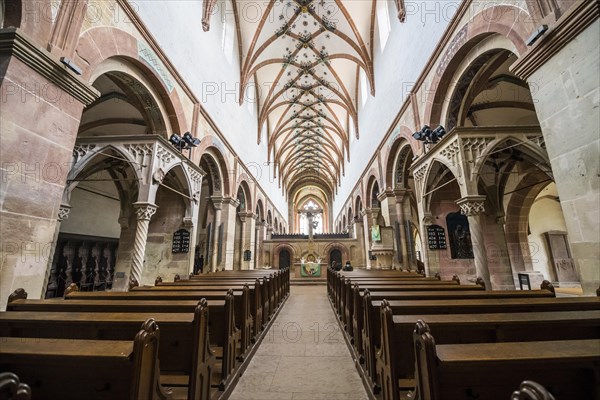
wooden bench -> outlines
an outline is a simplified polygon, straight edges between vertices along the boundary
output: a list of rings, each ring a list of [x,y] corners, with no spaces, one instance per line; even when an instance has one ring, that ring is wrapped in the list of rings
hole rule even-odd
[[[16,374],[9,372],[0,373],[0,400],[31,400],[31,390],[29,386],[25,383],[21,383],[19,378]]]
[[[547,341],[437,345],[426,323],[421,321],[416,325],[413,338],[415,350],[417,387],[415,400],[449,400],[471,398],[490,400],[507,400],[524,377],[536,381],[548,389],[558,399],[584,399],[597,400],[600,396],[600,339],[584,340]]]
[[[221,295],[229,290],[233,291],[235,299],[235,308],[236,324],[242,331],[241,339],[242,341],[242,354],[250,347],[251,342],[255,342],[257,335],[262,331],[263,325],[263,311],[266,305],[261,301],[262,297],[261,291],[262,283],[257,286],[245,284],[241,286],[210,286],[189,284],[191,285],[174,285],[144,286],[134,288],[130,293],[157,293],[174,292],[186,294],[193,292],[209,293]],[[242,293],[241,300],[238,294]]]
[[[254,279],[259,278],[265,280],[265,283],[270,286],[268,289],[278,299],[277,303],[289,294],[290,280],[289,270],[278,271],[270,271],[266,272],[254,270],[252,271],[226,271],[212,274],[192,275],[189,276],[189,280],[196,281],[214,282],[215,281],[238,280]]]
[[[28,339],[9,337],[0,337],[0,370],[14,372],[24,381],[29,382],[35,399],[44,400],[78,400],[85,399],[112,400],[116,399],[147,400],[170,399],[171,393],[164,391],[159,383],[160,375],[158,363],[159,341],[159,328],[154,320],[150,319],[142,324],[142,328],[131,341],[97,341],[62,339]]]
[[[163,313],[149,312],[137,313],[125,312],[101,313],[89,312],[23,312],[11,311],[0,313],[0,336],[13,337],[103,340],[131,340],[139,329],[140,323],[152,317],[161,328],[159,355],[162,384],[169,386],[184,381],[186,388],[184,398],[210,398],[211,371],[215,370],[216,359],[209,348],[208,335],[208,305],[204,299],[196,307],[194,313]]]
[[[382,287],[373,288],[378,291],[371,292],[355,285],[353,289],[353,301],[352,314],[349,314],[349,319],[352,323],[352,327],[348,332],[351,336],[352,342],[362,362],[364,358],[363,346],[363,331],[365,328],[365,306],[369,301],[382,300],[386,299],[391,300],[422,300],[461,299],[498,298],[529,298],[554,297],[555,293],[549,289],[525,291],[510,290],[506,291],[489,291],[479,290],[441,290],[419,291],[401,291],[397,288],[393,288],[392,291],[380,291]],[[377,316],[371,313],[369,316],[370,325],[367,329],[364,336],[370,337],[370,331],[377,332],[379,324]],[[365,302],[365,296],[368,292],[367,299]]]
[[[36,318],[44,322],[44,315],[52,313],[69,313],[80,319],[73,323],[86,324],[79,331],[82,335],[82,329],[87,328],[89,337],[102,338],[94,335],[100,321],[104,321],[102,327],[106,332],[101,331],[99,335],[124,335],[132,329],[120,326],[133,319],[139,319],[139,314],[154,314],[165,313],[178,314],[179,326],[175,327],[168,325],[163,329],[168,329],[170,343],[175,345],[174,350],[169,343],[161,357],[167,359],[177,357],[173,364],[192,357],[189,363],[192,379],[173,378],[162,381],[171,385],[174,381],[179,386],[189,386],[189,390],[196,391],[198,387],[205,391],[208,383],[216,380],[210,375],[203,375],[207,369],[218,372],[217,387],[221,390],[231,383],[232,374],[236,366],[236,357],[242,354],[239,331],[235,325],[232,292],[228,293],[224,299],[207,301],[205,299],[180,301],[151,299],[143,300],[114,299],[110,300],[64,300],[60,299],[38,300],[26,300],[27,294],[19,289],[9,299],[7,310],[18,314],[41,313],[40,317],[28,316],[20,316],[31,323]],[[94,316],[96,321],[89,321],[88,313],[107,313],[107,317]],[[107,321],[111,321],[118,317],[119,326],[109,327]],[[213,361],[212,351],[216,352],[221,365]],[[165,322],[176,323],[172,317],[164,316]],[[211,351],[205,350],[204,340],[213,347]],[[53,316],[55,320],[62,321],[65,317]],[[191,326],[185,323],[191,318],[193,322]],[[55,332],[61,332],[57,326]],[[203,316],[206,309],[207,316]]]
[[[466,314],[489,313],[563,311],[573,311],[600,310],[600,297],[530,298],[503,298],[495,294],[503,291],[488,291],[490,297],[478,299],[459,299],[419,300],[392,300],[387,303],[390,307],[394,315],[448,314]],[[375,354],[380,345],[379,341],[381,336],[380,314],[381,300],[370,300],[368,292],[365,299],[364,326],[362,332],[362,342],[365,361],[365,370],[370,380],[370,386],[374,392],[379,392],[379,385],[376,379]]]
[[[347,278],[340,279],[341,285],[336,293],[335,302],[338,314],[342,315],[344,308],[351,304],[352,292],[352,287],[357,284],[363,288],[381,288],[381,290],[395,290],[395,287],[402,286],[404,290],[420,290],[431,290],[439,290],[438,287],[451,287],[447,290],[452,290],[458,287],[463,288],[457,290],[483,290],[483,287],[478,285],[461,285],[457,275],[453,280],[449,281],[431,280],[427,278],[417,278],[402,280],[369,280],[365,281],[361,280],[351,280]]]
[[[355,288],[358,287],[358,296],[367,289],[371,291],[394,293],[399,292],[405,293],[410,292],[417,292],[421,293],[426,292],[474,292],[485,293],[484,287],[477,285],[460,285],[455,283],[447,284],[441,283],[436,285],[424,284],[419,284],[411,285],[403,282],[399,284],[390,283],[378,285],[367,285],[363,286],[359,283],[355,284],[353,289],[348,285],[344,292],[343,300],[340,305],[340,315],[345,328],[351,333],[352,325],[352,319],[355,313],[355,307],[359,305],[356,312],[360,312],[360,298],[357,304],[355,297],[357,296]]]
[[[236,336],[240,335],[242,354],[246,352],[249,347],[252,338],[253,318],[250,307],[250,292],[247,286],[241,291],[236,291],[224,289],[209,291],[178,291],[174,290],[170,291],[148,291],[112,292],[77,292],[79,291],[66,292],[65,298],[68,302],[73,299],[90,300],[163,300],[175,301],[192,300],[198,301],[203,298],[210,300],[214,300],[225,299],[230,292],[233,297],[233,307],[231,311],[234,319],[233,325],[234,329],[227,334]],[[234,333],[238,331],[237,327],[241,328],[241,332]]]
[[[260,288],[260,292],[262,315],[262,321],[261,326],[266,324],[269,320],[271,316],[284,299],[289,294],[289,290],[286,292],[284,288],[273,279],[268,277],[256,279],[261,282]],[[245,284],[247,282],[234,279],[219,279],[215,277],[208,279],[200,278],[197,276],[193,276],[188,280],[178,280],[172,283],[163,282],[159,277],[155,282],[155,286],[176,286],[181,285],[188,286],[192,285],[207,286],[218,286],[227,287]]]
[[[402,315],[394,315],[385,300],[381,308],[381,347],[376,356],[377,377],[382,387],[382,400],[399,400],[401,388],[414,388],[414,353],[412,333],[417,322],[421,320],[426,322],[435,336],[437,344],[527,341],[534,341],[566,339],[593,339],[600,338],[600,310],[584,311],[568,311],[528,313],[462,314]]]

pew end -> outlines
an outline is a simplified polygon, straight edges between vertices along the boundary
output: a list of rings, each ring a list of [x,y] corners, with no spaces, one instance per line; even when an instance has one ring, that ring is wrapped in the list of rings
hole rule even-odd
[[[28,295],[28,294],[23,288],[19,288],[9,295],[8,300],[8,304],[20,299],[27,299]]]
[[[15,374],[9,372],[0,373],[0,400],[31,400],[31,388],[26,384],[20,382],[19,377]]]
[[[511,400],[555,400],[554,396],[547,391],[543,386],[533,381],[525,381],[520,384],[519,390],[515,391],[511,396]]]
[[[487,290],[487,288],[485,282],[482,277],[477,277],[476,280],[475,284],[481,286],[485,289],[483,290]]]
[[[134,287],[138,287],[140,286],[138,281],[135,278],[131,277],[129,281],[129,285],[128,286],[129,290],[133,289]],[[66,291],[65,294],[66,296]]]
[[[547,290],[551,292],[556,296],[556,292],[554,287],[552,283],[547,280],[545,280],[541,283],[540,288],[542,290]]]
[[[66,299],[66,296],[74,292],[78,292],[79,291],[79,287],[75,283],[71,283],[65,290],[63,295]]]

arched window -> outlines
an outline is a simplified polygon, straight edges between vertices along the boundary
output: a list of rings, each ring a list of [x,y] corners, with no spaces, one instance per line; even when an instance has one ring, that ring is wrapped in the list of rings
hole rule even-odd
[[[379,35],[380,49],[382,53],[385,48],[391,29],[389,11],[388,0],[377,1],[377,10],[376,10]]]

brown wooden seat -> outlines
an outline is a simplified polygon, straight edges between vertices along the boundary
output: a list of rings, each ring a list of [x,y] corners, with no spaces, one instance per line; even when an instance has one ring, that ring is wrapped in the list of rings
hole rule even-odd
[[[449,400],[471,398],[491,400],[502,400],[509,399],[515,387],[526,377],[539,383],[548,389],[557,400],[586,399],[598,399],[600,395],[600,339],[576,340],[462,344],[438,345],[426,324],[422,321],[415,326],[414,337],[417,389],[416,400]]]
[[[9,311],[0,313],[0,336],[40,338],[80,339],[93,340],[132,340],[139,329],[140,323],[150,318],[154,319],[161,327],[159,355],[162,376],[183,376],[190,383],[186,397],[209,399],[210,379],[209,371],[215,371],[214,365],[215,359],[209,347],[208,336],[209,307],[207,301],[202,299],[190,313],[159,313],[147,307],[144,312],[128,312],[127,304],[123,304],[117,309],[121,312],[92,312],[88,310],[75,312],[61,311],[28,312],[18,311]],[[212,319],[213,325],[218,326],[223,323],[225,303],[223,301],[222,311],[213,307],[214,315]],[[220,329],[214,328],[215,334],[220,333]]]
[[[29,339],[6,337],[0,338],[0,369],[13,371],[23,380],[29,382],[35,399],[46,400],[116,399],[147,400],[169,399],[173,396],[159,385],[160,375],[158,362],[159,340],[159,328],[154,320],[150,319],[142,324],[142,328],[131,341],[96,341],[65,339]],[[69,383],[64,383],[67,376]]]
[[[569,339],[591,339],[600,338],[600,310],[527,313],[458,314],[406,315],[393,315],[385,300],[381,309],[381,347],[377,354],[376,360],[378,382],[381,382],[383,399],[399,400],[400,389],[393,384],[402,381],[410,390],[414,385],[414,353],[412,332],[418,320],[426,321],[436,339],[436,344],[530,341]]]
[[[392,300],[388,303],[394,315],[445,314],[466,314],[489,313],[560,311],[600,310],[600,298],[594,297],[583,298],[579,297],[553,298],[494,298],[496,291],[487,291],[491,298],[469,299],[409,300]],[[365,370],[371,382],[371,390],[379,391],[379,386],[376,378],[375,355],[380,346],[379,342],[381,329],[380,320],[380,308],[383,301],[377,300],[373,301],[365,299],[364,322],[361,337],[365,361]],[[370,303],[370,307],[365,306]],[[368,293],[364,296],[369,297]]]

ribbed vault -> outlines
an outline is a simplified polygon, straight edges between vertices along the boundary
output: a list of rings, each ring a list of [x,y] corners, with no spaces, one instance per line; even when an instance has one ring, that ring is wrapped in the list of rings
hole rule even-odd
[[[238,37],[241,60],[241,80],[240,103],[244,102],[244,94],[254,89],[258,105],[258,142],[267,139],[269,162],[273,162],[280,185],[291,195],[290,190],[298,181],[307,179],[328,189],[327,196],[332,199],[344,170],[344,162],[348,160],[350,134],[358,136],[357,103],[357,90],[360,70],[364,70],[372,95],[374,90],[372,52],[375,0],[353,1],[329,0],[276,0],[266,3],[254,3],[265,6],[260,11],[260,18],[248,18],[244,10],[247,2],[234,0],[231,4],[238,26]]]

